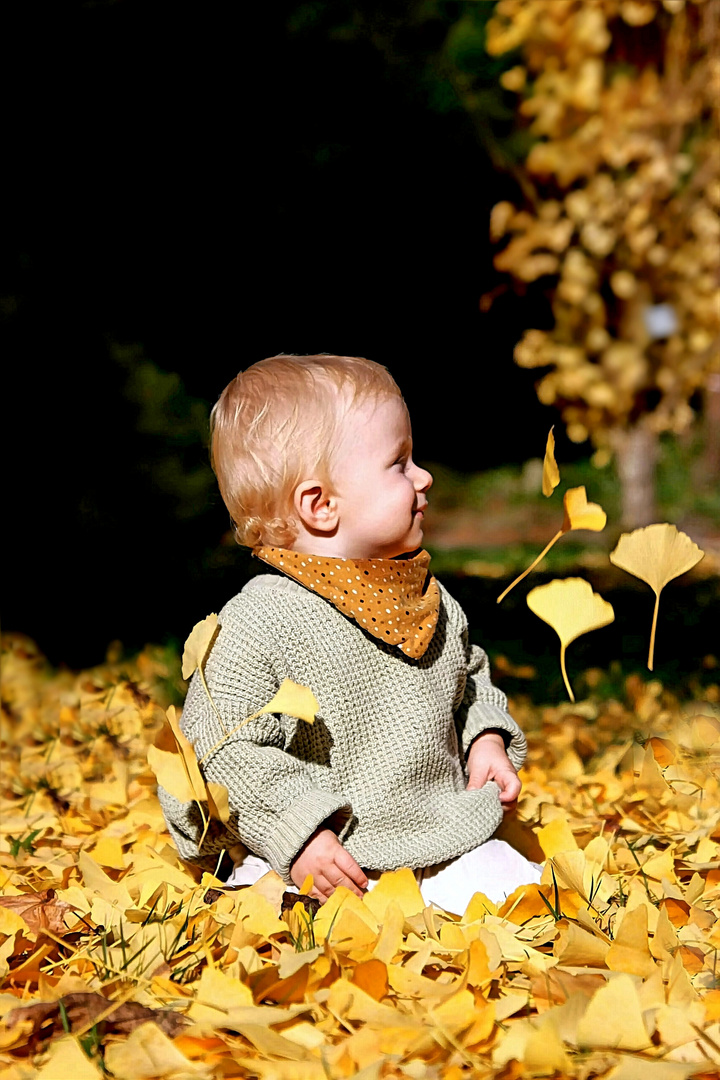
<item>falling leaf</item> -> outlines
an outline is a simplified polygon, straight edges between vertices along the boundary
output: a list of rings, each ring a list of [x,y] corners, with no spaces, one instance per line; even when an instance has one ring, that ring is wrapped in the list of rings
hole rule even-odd
[[[568,489],[564,497],[564,517],[562,534],[572,530],[578,530],[603,531],[607,520],[606,514],[598,504],[588,502],[585,486]]]
[[[219,625],[217,615],[212,613],[196,624],[185,642],[182,660],[182,675],[184,679],[188,680],[196,669],[207,697],[224,733],[228,733],[222,718],[213,699],[205,677],[204,664],[209,649],[217,633]]]
[[[577,488],[568,489],[565,493],[563,501],[564,509],[564,518],[562,527],[525,571],[518,576],[501,594],[496,600],[499,604],[513,587],[526,577],[541,561],[554,544],[568,531],[579,530],[601,531],[605,526],[607,518],[605,513],[598,504],[587,502],[586,487],[582,486]]]
[[[218,617],[214,612],[195,624],[190,634],[185,642],[182,657],[182,678],[188,680],[196,669],[202,669],[208,651],[218,629]]]
[[[166,713],[166,721],[156,737],[154,745],[148,749],[148,762],[161,786],[181,802],[195,801],[207,831],[209,820],[202,805],[207,803],[209,816],[226,823],[229,819],[228,791],[224,785],[214,782],[208,785],[201,771],[192,745],[182,731],[175,706],[170,706]]]
[[[162,786],[171,794],[182,802],[193,801],[197,803],[204,821],[205,817],[201,804],[208,800],[208,792],[192,746],[180,727],[175,707],[170,705],[166,713],[166,722],[156,738],[154,746],[148,749],[148,761]]]
[[[613,564],[646,582],[656,594],[651,631],[648,661],[649,670],[653,670],[655,640],[660,594],[666,584],[694,567],[703,557],[705,553],[687,535],[668,523],[660,523],[647,526],[621,535],[616,547],[609,557]]]
[[[554,425],[550,430],[547,439],[545,455],[543,464],[542,485],[542,491],[544,496],[549,497],[560,482],[560,473],[555,458],[555,442],[553,433]]]
[[[558,634],[561,644],[560,662],[564,681],[571,700],[575,700],[567,675],[565,663],[565,652],[567,645],[583,634],[611,623],[615,619],[612,605],[595,592],[586,580],[578,578],[554,579],[545,585],[534,588],[527,596],[527,604],[533,612],[551,626]]]

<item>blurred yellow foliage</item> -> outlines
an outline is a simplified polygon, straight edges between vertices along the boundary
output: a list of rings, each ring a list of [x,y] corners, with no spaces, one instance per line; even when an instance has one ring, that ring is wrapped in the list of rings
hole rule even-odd
[[[504,200],[491,210],[490,237],[503,245],[494,265],[520,283],[553,277],[553,329],[528,329],[515,349],[515,361],[522,367],[547,369],[536,386],[541,403],[559,408],[571,439],[624,452],[623,432],[640,423],[652,434],[685,431],[695,415],[689,403],[720,365],[720,0],[499,0],[488,23],[487,49],[493,56],[517,49],[522,61],[505,74],[502,86],[519,96],[517,115],[535,139],[521,177],[526,204],[519,208]]]

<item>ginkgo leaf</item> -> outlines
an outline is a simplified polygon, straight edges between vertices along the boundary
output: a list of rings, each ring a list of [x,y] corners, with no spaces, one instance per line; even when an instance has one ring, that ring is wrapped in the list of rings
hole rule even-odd
[[[295,717],[311,724],[314,723],[319,707],[317,700],[311,690],[306,686],[293,682],[290,678],[285,678],[271,701],[256,713],[255,717],[263,714],[280,713]]]
[[[686,572],[700,562],[705,553],[687,535],[668,523],[657,523],[621,535],[614,551],[609,554],[610,562],[648,583],[656,595],[651,632],[648,659],[648,669],[653,670],[654,648],[660,593],[668,582]]]
[[[554,426],[552,426],[548,435],[544,460],[543,464],[542,485],[542,491],[544,496],[549,497],[560,482],[560,473],[555,458],[555,442],[553,434]]]
[[[298,718],[310,724],[314,723],[319,704],[309,688],[285,678],[270,702],[235,726],[231,731],[226,733],[201,759],[201,764],[213,753],[232,735],[245,725],[264,714],[281,713]]]
[[[224,732],[227,733],[227,729],[211,695],[204,673],[204,663],[208,652],[218,630],[218,619],[216,613],[212,613],[204,619],[195,624],[185,643],[182,658],[182,676],[186,681],[197,670],[206,694]]]
[[[229,792],[225,785],[215,782],[207,782],[208,800],[208,804],[210,816],[227,824],[230,818],[229,797]]]
[[[564,512],[563,525],[542,551],[524,572],[519,575],[501,594],[496,600],[499,604],[512,588],[527,576],[540,562],[555,543],[568,531],[583,529],[594,531],[601,531],[605,526],[608,517],[598,504],[588,502],[585,487],[581,486],[566,490],[563,500]]]
[[[182,731],[177,713],[174,706],[169,706],[166,715],[166,721],[156,737],[153,745],[148,748],[147,758],[159,784],[169,793],[182,802],[194,801],[197,805],[206,831],[209,823],[202,804],[207,803],[209,817],[227,823],[230,813],[227,787],[217,782],[206,783],[202,773],[193,747]]]
[[[211,800],[192,745],[181,730],[175,706],[170,706],[166,713],[166,722],[156,737],[154,745],[148,749],[148,762],[161,786],[181,802],[195,801],[204,824],[203,839],[209,822],[201,804]]]
[[[207,788],[203,777],[200,771],[195,753],[191,744],[180,728],[177,712],[174,706],[170,706],[166,714],[168,724],[175,739],[179,756],[191,787],[194,793],[194,798],[201,801],[207,801]]]
[[[575,700],[567,675],[565,664],[565,652],[567,645],[583,634],[611,623],[615,619],[613,606],[594,591],[586,580],[578,578],[554,579],[545,585],[534,588],[526,598],[528,606],[536,615],[551,626],[558,634],[561,644],[560,662],[564,681],[571,700]]]
[[[586,489],[583,485],[579,487],[568,489],[564,496],[564,517],[562,533],[574,530],[581,530],[602,531],[607,521],[607,515],[599,505],[587,501]]]
[[[218,627],[218,617],[214,612],[195,624],[184,645],[182,660],[182,678],[188,680],[197,668],[201,668]]]
[[[162,749],[156,745],[148,747],[147,757],[148,763],[161,787],[181,802],[192,801],[195,796],[179,753]]]

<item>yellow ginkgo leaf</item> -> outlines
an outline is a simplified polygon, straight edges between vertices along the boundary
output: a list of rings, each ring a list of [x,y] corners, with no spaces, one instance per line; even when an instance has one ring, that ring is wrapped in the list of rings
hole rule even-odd
[[[660,593],[667,583],[695,566],[706,554],[687,535],[668,523],[650,525],[621,535],[615,549],[609,556],[611,562],[649,584],[656,595],[652,624],[648,660],[648,670],[653,670],[654,648]]]
[[[555,442],[553,434],[554,426],[552,426],[548,435],[544,460],[543,464],[542,485],[542,491],[544,496],[549,497],[560,482],[560,473],[555,458]]]
[[[208,804],[210,816],[227,824],[230,818],[229,795],[228,789],[225,785],[212,781],[207,783],[208,799]]]
[[[170,706],[166,713],[166,721],[156,737],[154,744],[148,750],[148,762],[161,786],[181,802],[195,801],[204,824],[203,839],[209,823],[208,818],[203,808],[203,803],[211,803],[213,810],[216,810],[214,801],[210,797],[192,745],[180,728],[178,715],[174,706]],[[212,816],[221,816],[217,811]]]
[[[311,724],[315,722],[315,717],[319,709],[319,705],[313,693],[308,687],[294,682],[290,678],[285,678],[271,701],[258,711],[255,716],[273,713],[280,713],[295,717]]]
[[[220,724],[221,729],[227,734],[227,729],[215,704],[206,681],[204,671],[204,663],[208,652],[218,630],[218,619],[216,613],[212,613],[204,619],[195,624],[185,643],[182,658],[182,676],[186,681],[197,670],[207,696]]]
[[[605,513],[598,504],[588,502],[585,486],[566,490],[563,500],[564,512],[563,525],[542,551],[524,572],[517,577],[501,594],[496,600],[499,604],[512,588],[527,576],[540,562],[555,543],[568,531],[583,529],[594,531],[601,531],[605,526],[607,518]]]
[[[562,533],[582,529],[594,531],[601,531],[605,526],[607,519],[606,514],[598,504],[588,502],[585,486],[568,489],[564,496],[564,517]]]
[[[170,706],[166,713],[167,721],[172,731],[183,766],[196,799],[202,801],[207,801],[207,790],[205,781],[199,768],[194,749],[180,727],[178,715],[174,706]]]
[[[564,681],[571,700],[575,700],[567,675],[565,664],[565,652],[567,645],[586,632],[609,624],[615,619],[612,605],[595,592],[586,580],[578,578],[569,578],[563,580],[557,579],[531,590],[526,599],[529,607],[535,614],[549,624],[558,634],[561,644],[560,662]]]
[[[184,645],[182,660],[182,678],[188,680],[196,669],[201,669],[210,645],[218,628],[218,617],[214,612],[195,624]]]
[[[285,678],[270,702],[238,724],[229,732],[225,730],[225,734],[201,759],[201,764],[224,743],[227,739],[242,727],[264,714],[281,713],[298,718],[310,724],[314,723],[319,707],[317,700],[309,688]]]

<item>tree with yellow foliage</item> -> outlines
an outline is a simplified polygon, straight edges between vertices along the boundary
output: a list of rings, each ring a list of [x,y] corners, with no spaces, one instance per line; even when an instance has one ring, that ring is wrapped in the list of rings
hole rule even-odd
[[[492,240],[503,243],[494,265],[522,284],[545,279],[551,287],[553,329],[528,329],[515,348],[515,360],[521,367],[546,369],[536,386],[540,402],[559,408],[572,441],[591,439],[600,462],[615,454],[623,489],[623,523],[634,527],[654,520],[654,467],[661,432],[683,433],[692,423],[698,400],[720,370],[720,0],[499,0],[487,25],[487,51],[497,57],[516,50],[519,62],[502,75],[502,86],[518,95],[518,113],[534,142],[519,171],[525,206],[502,201],[491,210]]]

